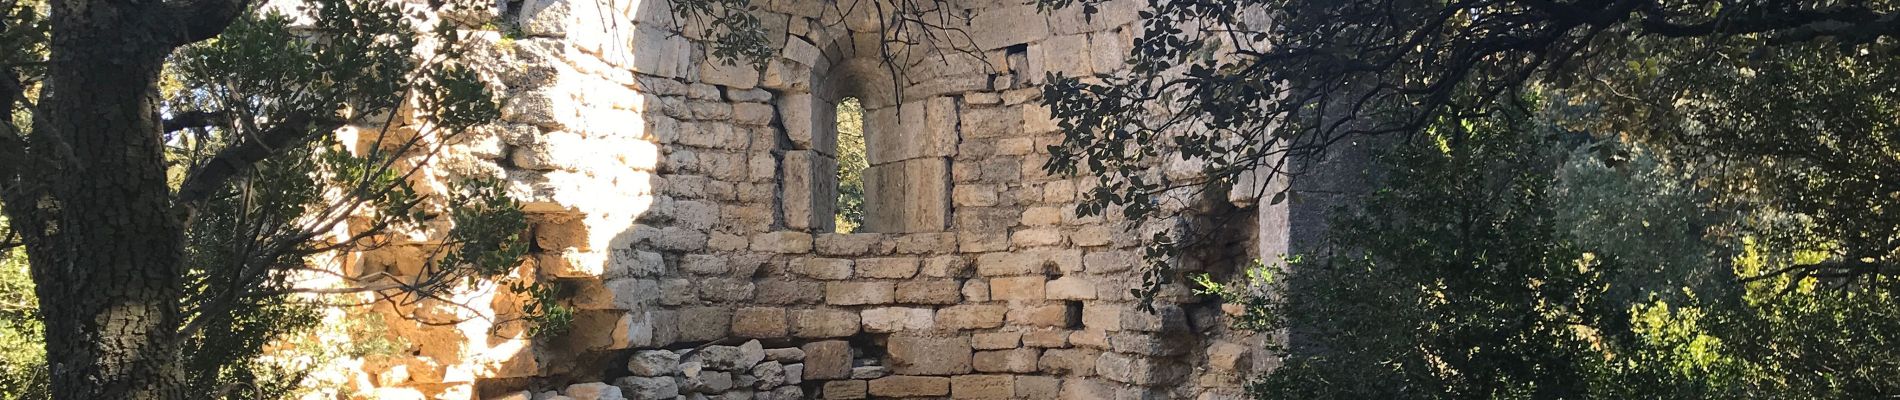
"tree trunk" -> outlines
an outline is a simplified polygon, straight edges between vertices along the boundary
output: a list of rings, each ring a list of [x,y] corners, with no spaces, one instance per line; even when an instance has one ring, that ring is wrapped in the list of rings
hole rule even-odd
[[[35,203],[9,202],[7,212],[19,219],[24,212],[41,221],[36,232],[27,232],[29,259],[44,316],[52,387],[57,399],[179,399],[184,397],[176,333],[180,322],[183,222],[173,215],[158,114],[156,83],[166,55],[175,47],[165,17],[164,2],[153,0],[53,0],[49,71],[33,123],[35,151],[55,159],[50,171],[23,171],[24,178],[45,184]]]

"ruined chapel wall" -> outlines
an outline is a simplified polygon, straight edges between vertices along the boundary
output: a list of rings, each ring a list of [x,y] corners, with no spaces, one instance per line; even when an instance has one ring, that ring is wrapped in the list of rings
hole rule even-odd
[[[568,333],[535,341],[520,331],[475,322],[445,327],[410,326],[404,334],[450,330],[432,340],[455,341],[454,354],[431,354],[426,364],[404,359],[380,362],[413,370],[391,380],[377,367],[368,386],[427,386],[437,398],[559,389],[585,381],[612,384],[629,398],[665,397],[661,393],[724,398],[1227,398],[1239,395],[1240,375],[1259,363],[1249,357],[1255,338],[1227,331],[1221,310],[1176,283],[1163,295],[1156,313],[1141,312],[1127,290],[1140,283],[1140,244],[1118,216],[1077,217],[1073,207],[1091,180],[1044,173],[1045,147],[1061,141],[1047,109],[1039,104],[1045,71],[1077,76],[1116,71],[1136,28],[1136,1],[1114,1],[1089,18],[1073,8],[1046,15],[1012,2],[941,3],[944,13],[968,17],[966,38],[940,43],[970,52],[907,49],[894,65],[881,62],[879,19],[865,11],[812,0],[757,1],[770,43],[780,52],[761,69],[721,63],[693,21],[675,21],[660,0],[530,0],[505,6],[502,17],[519,27],[519,37],[483,36],[488,69],[506,98],[503,123],[484,129],[448,168],[504,178],[533,215],[535,260],[523,270],[568,287],[566,300],[579,311]],[[861,98],[866,107],[870,233],[830,233],[836,182],[834,103],[845,96]],[[500,313],[515,301],[504,294],[477,295]],[[743,355],[768,350],[772,357],[725,359],[743,346]],[[595,394],[608,386],[582,384],[572,390]]]

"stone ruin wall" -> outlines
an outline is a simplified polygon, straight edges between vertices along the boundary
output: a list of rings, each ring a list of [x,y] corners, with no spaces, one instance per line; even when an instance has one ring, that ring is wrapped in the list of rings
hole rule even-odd
[[[896,66],[882,62],[879,19],[867,0],[855,7],[821,0],[755,0],[777,56],[763,70],[720,63],[694,21],[675,21],[660,0],[531,0],[506,4],[494,16],[519,27],[519,38],[479,32],[484,67],[505,99],[504,121],[450,147],[426,177],[468,175],[504,177],[532,215],[534,258],[520,273],[557,281],[578,313],[569,333],[536,341],[509,320],[519,301],[494,287],[463,295],[465,307],[428,302],[409,307],[378,306],[391,336],[408,339],[400,354],[356,360],[346,383],[366,398],[648,399],[653,398],[1064,398],[1068,399],[1239,398],[1244,375],[1273,363],[1254,353],[1263,338],[1228,330],[1220,307],[1177,283],[1164,292],[1155,314],[1139,311],[1128,290],[1140,284],[1140,236],[1118,217],[1076,217],[1073,204],[1092,184],[1089,179],[1047,175],[1040,167],[1060,135],[1039,99],[1045,71],[1081,76],[1117,70],[1136,29],[1138,1],[1117,0],[1087,18],[1075,7],[1046,15],[1013,0],[938,3],[969,36],[942,44],[971,52],[901,48]],[[868,155],[866,233],[832,233],[836,179],[834,104],[847,95],[863,101]],[[420,241],[354,256],[347,262],[352,273],[415,271],[423,252]],[[1279,214],[1245,212],[1253,250],[1283,251],[1284,209]]]

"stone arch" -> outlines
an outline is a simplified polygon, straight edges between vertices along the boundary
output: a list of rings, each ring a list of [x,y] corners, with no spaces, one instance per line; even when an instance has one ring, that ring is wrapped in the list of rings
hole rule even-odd
[[[836,105],[846,97],[859,99],[864,108],[863,130],[869,166],[864,173],[865,203],[863,232],[890,233],[942,232],[949,228],[951,219],[951,158],[957,154],[959,101],[953,96],[930,95],[908,100],[902,96],[914,93],[919,84],[906,81],[875,54],[860,50],[852,44],[834,40],[823,45],[822,54],[810,71],[810,93],[785,95],[780,108],[799,115],[786,115],[787,134],[783,193],[786,227],[795,230],[833,232],[838,183]]]

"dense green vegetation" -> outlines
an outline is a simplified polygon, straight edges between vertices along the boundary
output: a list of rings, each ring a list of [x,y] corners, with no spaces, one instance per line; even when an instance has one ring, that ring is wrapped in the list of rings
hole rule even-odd
[[[0,276],[0,381],[9,397],[274,399],[296,393],[309,365],[268,354],[267,349],[316,327],[326,295],[364,293],[406,304],[438,297],[482,279],[501,279],[524,258],[526,217],[491,177],[461,176],[443,196],[421,195],[410,179],[441,147],[499,118],[499,106],[464,58],[468,48],[455,29],[418,30],[402,4],[381,1],[321,0],[269,13],[242,1],[148,3],[0,2],[0,61],[0,113],[12,117],[0,123],[0,203],[8,216],[0,240],[9,257]],[[346,287],[320,288],[297,284],[314,276],[342,276],[319,268],[316,259],[337,252],[368,251],[388,244],[391,232],[420,230],[440,221],[453,226],[418,277],[399,279],[367,274]],[[524,318],[547,323],[563,313],[543,295],[553,291],[533,282],[502,280],[519,295],[531,296]],[[109,7],[107,14],[167,19],[162,23],[93,20],[73,7]],[[380,127],[401,116],[413,125],[355,131],[343,126]],[[436,3],[443,10],[467,5]]]
[[[1046,169],[1101,177],[1083,212],[1121,212],[1137,221],[1171,221],[1183,211],[1160,200],[1183,191],[1220,199],[1250,172],[1298,180],[1318,158],[1344,142],[1391,143],[1371,171],[1375,187],[1358,203],[1342,209],[1324,247],[1303,249],[1295,264],[1264,264],[1234,283],[1203,278],[1204,291],[1250,307],[1241,328],[1290,331],[1284,367],[1262,376],[1254,388],[1263,398],[1884,398],[1900,394],[1900,316],[1893,297],[1900,285],[1899,170],[1896,82],[1896,5],[1885,1],[1349,1],[1273,0],[1218,2],[1152,0],[1124,74],[1058,78],[1044,91],[1067,136]],[[1194,245],[1194,236],[1175,231],[1154,236],[1146,294],[1179,277],[1168,260]],[[1205,163],[1200,177],[1173,180],[1156,172],[1153,160],[1176,156]],[[1041,1],[1045,7],[1096,6],[1097,1]],[[1299,195],[1250,193],[1270,204]]]
[[[848,233],[857,231],[864,224],[865,200],[863,174],[868,165],[863,127],[863,107],[857,98],[847,97],[840,101],[836,109],[838,184],[838,193],[835,232]]]

